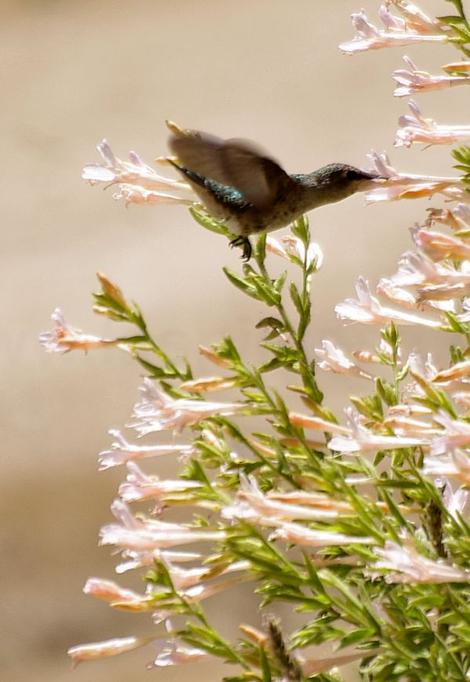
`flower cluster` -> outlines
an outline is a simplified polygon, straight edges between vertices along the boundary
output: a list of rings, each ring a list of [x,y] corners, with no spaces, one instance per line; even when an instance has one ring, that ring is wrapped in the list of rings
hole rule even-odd
[[[355,296],[336,305],[338,321],[379,326],[379,337],[373,349],[342,349],[331,339],[311,341],[307,336],[311,319],[310,291],[323,260],[321,248],[311,241],[307,219],[297,220],[286,238],[260,236],[254,246],[254,260],[239,273],[223,268],[229,282],[269,311],[256,325],[266,357],[259,367],[244,358],[231,337],[198,350],[218,370],[218,376],[194,377],[190,362],[173,360],[151,334],[142,313],[105,275],[99,275],[101,289],[95,296],[95,313],[135,326],[135,335],[104,340],[69,327],[58,310],[53,315],[55,329],[40,336],[46,350],[57,352],[115,347],[135,359],[147,374],[127,426],[111,430],[112,445],[98,455],[100,470],[122,466],[127,470],[111,508],[116,521],[101,528],[100,541],[121,556],[115,572],[143,571],[146,588],[140,593],[107,579],[90,577],[83,590],[118,610],[151,614],[152,630],[144,637],[129,636],[70,648],[73,663],[120,654],[147,645],[154,649],[149,667],[163,667],[219,658],[238,667],[232,682],[317,679],[326,682],[340,679],[338,668],[355,661],[365,681],[463,681],[469,678],[470,529],[466,516],[470,474],[470,148],[453,150],[461,174],[453,177],[407,174],[393,168],[386,154],[371,153],[371,164],[384,180],[368,192],[370,202],[443,195],[446,207],[433,207],[411,231],[412,248],[401,256],[396,272],[374,284],[359,276]],[[357,37],[340,47],[346,53],[426,42],[454,45],[469,55],[470,31],[461,2],[452,0],[458,14],[434,19],[408,0],[390,0],[379,7],[380,29],[362,11],[352,15]],[[105,141],[98,148],[104,163],[84,168],[85,180],[117,185],[125,201],[190,203],[183,183],[163,178],[131,152],[129,163],[116,158]],[[243,623],[236,643],[226,640],[204,612],[204,601],[249,581],[265,608],[287,601],[299,611],[299,627],[287,636],[273,616],[264,621],[262,629]],[[395,70],[396,96],[417,95],[427,90],[442,90],[469,82],[470,61],[447,63],[439,76],[422,71],[406,56],[406,69]],[[395,145],[455,143],[467,137],[467,126],[444,126],[424,117],[413,100],[408,115],[401,118]],[[343,416],[332,413],[321,388],[321,372],[351,376],[366,393],[352,396]],[[437,360],[428,352],[427,335],[451,339],[449,361]],[[200,225],[227,237],[227,228],[196,205],[189,211]],[[410,351],[401,336],[410,325],[423,328],[423,348]],[[161,457],[173,458],[178,475],[165,480],[158,474]],[[272,372],[287,372],[286,391],[283,395],[269,385]],[[269,269],[271,256],[281,257],[290,271],[274,277]],[[226,401],[205,399],[213,391],[229,391]]]

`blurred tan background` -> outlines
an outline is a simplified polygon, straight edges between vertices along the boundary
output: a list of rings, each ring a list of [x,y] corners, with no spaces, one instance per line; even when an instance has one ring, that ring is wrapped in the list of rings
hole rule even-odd
[[[134,149],[149,162],[166,151],[165,117],[224,136],[254,138],[293,172],[309,171],[332,160],[364,165],[366,151],[388,149],[397,168],[447,175],[450,165],[448,150],[405,151],[391,149],[398,115],[405,112],[406,102],[392,98],[391,70],[400,67],[403,52],[413,57],[421,68],[432,70],[457,56],[450,47],[397,49],[346,57],[338,52],[336,44],[352,37],[349,14],[362,6],[375,17],[376,0],[229,0],[35,1],[0,2],[2,171],[2,296],[1,411],[3,463],[0,483],[2,594],[0,652],[0,677],[7,682],[125,681],[165,675],[165,679],[220,679],[222,669],[214,665],[147,673],[144,664],[152,658],[152,647],[124,657],[79,667],[72,675],[65,651],[71,644],[149,631],[148,618],[118,614],[80,592],[87,575],[114,576],[114,562],[107,549],[96,548],[98,527],[110,520],[109,506],[123,471],[96,472],[96,452],[109,446],[108,427],[123,425],[129,416],[141,378],[140,370],[123,354],[112,352],[47,356],[37,344],[37,333],[50,327],[49,315],[58,304],[70,322],[89,332],[112,336],[118,328],[92,314],[90,302],[97,269],[118,282],[129,297],[139,302],[158,340],[175,356],[186,354],[202,374],[214,371],[198,357],[197,343],[207,344],[230,332],[249,358],[256,359],[258,305],[236,293],[220,272],[223,265],[240,268],[238,251],[229,251],[224,240],[197,227],[182,207],[128,208],[112,200],[111,193],[87,186],[79,179],[82,165],[96,161],[95,145],[105,135],[119,157]],[[311,349],[325,336],[336,340],[350,350],[376,340],[375,329],[344,328],[334,319],[333,304],[352,294],[355,278],[362,273],[373,281],[395,270],[397,256],[411,245],[407,228],[422,217],[427,201],[366,208],[361,196],[311,215],[312,230],[325,252],[325,263],[313,289],[315,316],[309,341]],[[465,120],[466,92],[458,89],[447,94],[427,94],[420,99],[424,114],[450,124]],[[227,595],[225,632],[232,633],[240,620],[256,621],[252,591],[246,589],[243,600]],[[337,408],[345,404],[344,381],[322,376],[322,384],[331,391],[330,404]],[[430,13],[448,13],[451,6],[437,0],[421,3]],[[209,613],[220,612],[220,601],[209,603]],[[166,460],[158,470],[169,474],[172,463]]]

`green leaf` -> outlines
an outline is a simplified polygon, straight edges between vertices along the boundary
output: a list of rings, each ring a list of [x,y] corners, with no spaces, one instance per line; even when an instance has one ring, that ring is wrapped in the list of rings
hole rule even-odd
[[[217,220],[208,213],[200,204],[196,206],[193,206],[188,210],[197,223],[206,229],[212,232],[223,235],[229,238],[233,236],[230,230],[224,223]]]

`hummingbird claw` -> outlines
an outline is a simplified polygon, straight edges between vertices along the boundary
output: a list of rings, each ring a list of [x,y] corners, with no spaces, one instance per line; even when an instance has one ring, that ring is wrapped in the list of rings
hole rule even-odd
[[[244,262],[248,262],[250,260],[252,253],[252,247],[248,237],[240,236],[229,242],[230,249],[236,246],[241,246],[243,249],[242,254],[242,258]]]

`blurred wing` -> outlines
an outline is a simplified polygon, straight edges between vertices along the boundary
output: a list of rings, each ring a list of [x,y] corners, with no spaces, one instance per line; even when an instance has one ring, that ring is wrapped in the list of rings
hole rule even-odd
[[[169,145],[172,151],[183,165],[187,168],[220,183],[234,187],[242,194],[247,201],[260,208],[273,201],[282,185],[290,178],[280,166],[252,143],[242,140],[224,140],[208,134],[196,131],[189,131],[184,135],[171,135]]]

